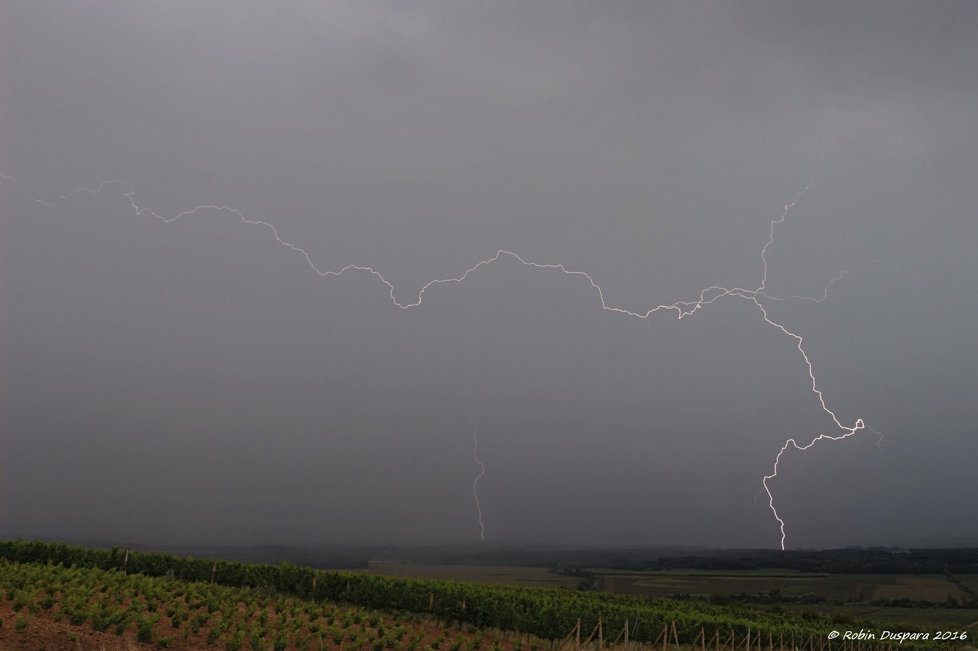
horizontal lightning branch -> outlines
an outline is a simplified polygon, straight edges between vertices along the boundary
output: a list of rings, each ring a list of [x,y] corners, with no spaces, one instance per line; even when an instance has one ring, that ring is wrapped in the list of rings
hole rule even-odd
[[[763,302],[798,299],[820,303],[827,299],[830,287],[847,275],[844,270],[826,285],[821,295],[816,297],[793,295],[778,297],[767,294],[768,270],[767,252],[774,245],[776,227],[784,222],[791,210],[812,186],[818,174],[818,169],[809,184],[795,192],[793,200],[785,205],[781,214],[770,221],[768,238],[761,250],[762,273],[760,283],[756,288],[726,287],[715,285],[702,289],[696,299],[658,305],[645,309],[631,309],[607,303],[602,287],[587,272],[569,269],[562,264],[539,263],[525,259],[516,252],[500,249],[492,256],[481,260],[456,277],[435,279],[423,284],[413,299],[403,302],[397,298],[394,285],[373,267],[351,264],[337,270],[319,269],[306,250],[282,237],[276,226],[264,220],[248,218],[237,209],[226,205],[201,205],[169,217],[160,215],[151,209],[137,204],[134,190],[127,182],[120,180],[103,181],[94,189],[80,187],[54,201],[45,201],[34,196],[15,178],[5,175],[0,178],[10,182],[32,201],[50,208],[61,205],[77,194],[99,195],[108,187],[121,187],[121,193],[137,217],[147,216],[168,223],[209,211],[224,212],[234,215],[244,224],[266,228],[277,243],[301,256],[312,270],[321,277],[341,276],[349,272],[369,273],[384,285],[394,306],[406,310],[420,305],[429,289],[439,285],[462,282],[475,272],[504,258],[512,259],[526,267],[538,270],[551,270],[583,279],[595,292],[602,310],[630,317],[648,320],[654,313],[670,311],[682,319],[723,298],[732,297],[751,302],[758,309],[763,321],[793,341],[804,363],[810,382],[811,390],[816,397],[823,412],[830,417],[837,433],[817,435],[804,445],[792,438],[788,438],[775,457],[771,473],[762,477],[762,491],[767,494],[769,507],[780,528],[780,547],[784,550],[786,538],[785,523],[778,512],[769,482],[778,476],[779,463],[789,448],[805,452],[821,441],[839,441],[850,437],[867,427],[862,418],[857,418],[852,425],[845,425],[828,406],[816,380],[813,365],[805,349],[803,337],[771,318]],[[472,486],[477,508],[479,503],[475,488],[481,473]],[[477,445],[474,440],[473,456],[478,464]]]

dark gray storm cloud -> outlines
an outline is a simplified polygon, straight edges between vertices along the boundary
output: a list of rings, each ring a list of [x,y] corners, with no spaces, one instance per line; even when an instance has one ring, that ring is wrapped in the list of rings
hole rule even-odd
[[[978,11],[971,2],[340,3],[8,2],[0,4],[0,171],[43,200],[114,178],[129,183],[136,203],[167,218],[202,204],[225,204],[272,223],[322,270],[369,264],[394,284],[397,301],[411,303],[427,280],[454,276],[500,250],[590,273],[611,303],[636,311],[695,297],[707,285],[757,287],[770,223],[809,181],[768,251],[771,295],[817,295],[839,273],[824,302],[766,302],[772,318],[803,337],[826,401],[846,425],[861,417],[879,432],[784,455],[773,489],[793,546],[978,540],[975,419],[978,213]],[[751,301],[727,297],[682,320],[665,311],[644,322],[601,310],[597,293],[583,277],[526,268],[507,256],[456,283],[431,287],[419,308],[400,311],[370,273],[322,278],[264,227],[243,225],[235,214],[204,209],[172,223],[134,214],[119,183],[48,206],[33,202],[9,180],[0,185],[0,534],[154,541],[477,541],[472,428],[487,472],[478,483],[488,541],[580,543],[688,543],[716,546],[776,546],[778,526],[757,491],[784,441],[839,433],[821,409],[794,341],[764,321]]]

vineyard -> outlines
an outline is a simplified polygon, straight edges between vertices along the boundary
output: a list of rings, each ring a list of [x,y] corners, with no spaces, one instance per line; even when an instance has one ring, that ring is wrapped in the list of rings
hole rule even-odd
[[[290,565],[258,565],[44,543],[4,542],[0,544],[0,588],[7,607],[1,629],[27,630],[36,616],[118,635],[161,648],[286,649],[526,649],[549,648],[575,630],[589,632],[601,623],[605,631],[620,631],[627,625],[631,642],[655,643],[668,626],[673,643],[690,645],[716,634],[741,639],[750,634],[765,639],[822,639],[835,626],[831,620],[694,601],[676,601],[555,589],[479,585],[440,581],[401,579],[309,569]]]
[[[135,643],[166,649],[217,648],[231,650],[353,649],[513,649],[513,636],[463,625],[448,626],[412,613],[385,614],[377,611],[272,594],[267,591],[179,581],[166,578],[124,574],[114,571],[0,561],[0,578],[10,613],[0,628],[10,627],[28,637],[35,619],[49,618],[56,624],[65,624],[65,640],[77,643],[79,634],[69,627],[90,626],[93,632],[106,632]],[[528,649],[544,648],[545,642],[523,635],[515,644]]]

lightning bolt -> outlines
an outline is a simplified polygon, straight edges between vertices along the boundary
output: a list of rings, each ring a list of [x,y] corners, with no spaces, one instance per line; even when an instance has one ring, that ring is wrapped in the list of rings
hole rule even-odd
[[[373,267],[350,264],[337,270],[319,269],[306,250],[281,236],[276,226],[264,220],[248,218],[238,209],[225,205],[200,205],[169,217],[162,216],[150,208],[141,206],[135,201],[135,191],[127,182],[116,179],[101,182],[96,188],[78,187],[54,201],[46,201],[34,196],[14,177],[0,174],[1,178],[11,183],[32,201],[50,208],[63,204],[77,194],[100,195],[106,188],[118,186],[136,217],[146,216],[169,223],[208,212],[228,213],[237,217],[242,223],[267,229],[278,244],[298,254],[319,277],[338,277],[351,272],[360,272],[372,275],[385,287],[394,306],[404,311],[421,305],[428,290],[439,285],[462,283],[475,272],[504,258],[512,259],[526,267],[541,271],[558,271],[565,275],[582,279],[595,293],[602,310],[627,317],[650,320],[654,313],[670,311],[675,313],[677,319],[682,319],[723,298],[732,297],[748,301],[757,308],[763,321],[793,342],[804,363],[812,391],[821,407],[835,427],[835,433],[821,433],[802,445],[794,438],[787,439],[775,457],[771,471],[761,478],[762,492],[767,494],[769,507],[779,526],[781,549],[785,549],[786,536],[785,523],[777,510],[769,482],[778,477],[779,462],[789,449],[807,451],[821,441],[841,441],[868,427],[862,418],[857,418],[852,425],[845,425],[828,406],[816,379],[813,364],[804,347],[804,338],[771,317],[763,301],[780,301],[792,298],[819,303],[827,299],[829,288],[848,274],[846,270],[828,282],[820,297],[792,295],[776,297],[766,293],[768,278],[768,251],[774,244],[777,227],[783,223],[805,193],[811,189],[822,168],[821,159],[815,173],[803,188],[794,192],[794,197],[769,224],[768,237],[760,252],[762,267],[760,283],[756,288],[728,287],[713,285],[700,291],[698,298],[658,305],[645,309],[631,309],[607,303],[602,287],[586,272],[567,268],[564,264],[542,263],[525,259],[516,252],[500,249],[492,256],[479,261],[458,276],[431,280],[424,284],[413,298],[403,302],[397,298],[395,286]],[[473,457],[483,469],[472,485],[484,537],[484,528],[478,502],[477,483],[486,470],[477,457],[477,442],[474,435]]]
[[[485,464],[478,458],[478,448],[477,431],[473,428],[472,435],[473,445],[472,454],[474,462],[480,467],[480,471],[473,480],[472,488],[473,496],[478,517],[478,521],[480,528],[480,540],[485,542],[485,528],[479,495],[478,494],[478,484],[480,480],[485,475],[486,469]]]

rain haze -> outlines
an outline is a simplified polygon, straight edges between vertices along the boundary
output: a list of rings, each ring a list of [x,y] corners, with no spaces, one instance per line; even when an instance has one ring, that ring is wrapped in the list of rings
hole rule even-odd
[[[609,305],[643,314],[655,306],[695,300],[709,286],[759,288],[763,248],[777,217],[762,304],[773,321],[801,336],[826,404],[848,428],[861,419],[874,430],[784,453],[770,486],[791,547],[973,544],[978,540],[975,324],[978,320],[978,5],[968,2],[140,2],[0,2],[0,301],[0,536],[176,543],[481,543],[475,486],[488,544],[779,546],[780,531],[761,484],[786,440],[843,434],[820,404],[795,339],[768,323],[754,300],[727,295],[681,319],[667,308],[644,319],[606,310],[588,277],[525,265],[508,253],[455,282],[420,290],[432,279],[456,278],[502,249],[531,262],[588,272]]]

